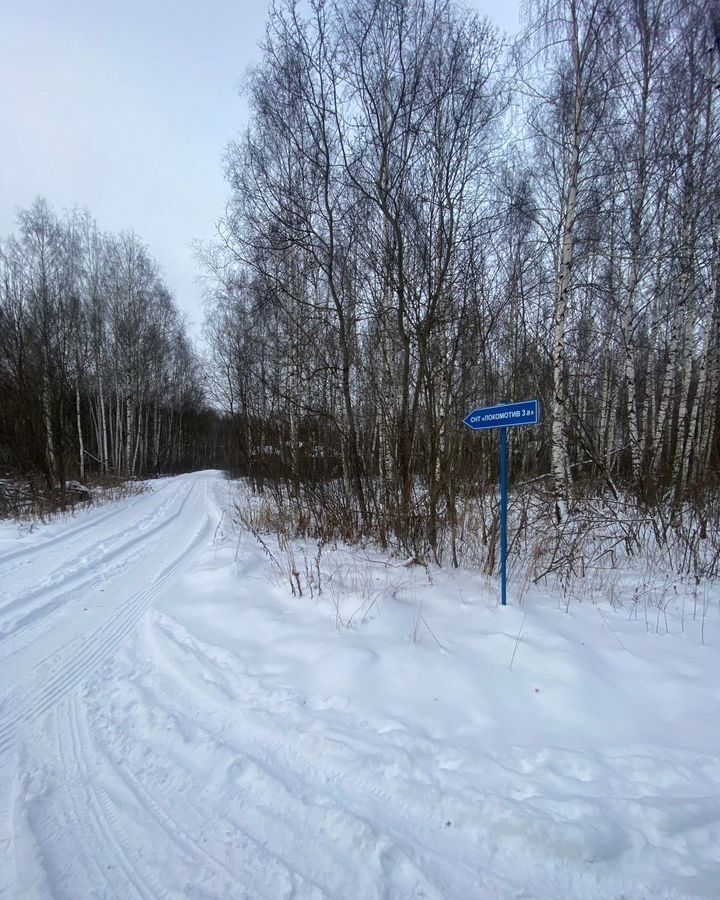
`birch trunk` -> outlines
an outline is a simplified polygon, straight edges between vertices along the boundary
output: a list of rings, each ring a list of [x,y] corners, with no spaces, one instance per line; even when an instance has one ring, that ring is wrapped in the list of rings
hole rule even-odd
[[[660,473],[666,439],[666,432],[670,417],[672,401],[675,386],[679,351],[687,329],[687,315],[688,295],[691,272],[688,251],[690,244],[690,219],[689,198],[684,205],[682,237],[682,246],[683,260],[679,283],[677,310],[673,326],[654,432],[653,438],[652,469],[657,478]]]
[[[701,382],[698,386],[698,397],[702,407],[702,416],[698,413],[698,425],[699,431],[697,451],[695,455],[695,475],[700,480],[709,467],[713,443],[712,442],[715,424],[717,398],[720,391],[720,261],[719,257],[720,233],[717,235],[713,261],[713,271],[710,295],[711,312],[706,327],[706,345],[701,368]]]
[[[108,440],[108,430],[105,403],[103,380],[101,372],[98,372],[98,395],[99,417],[100,436],[99,447],[103,473],[107,475],[109,467]]]
[[[54,489],[56,483],[58,468],[53,429],[51,407],[51,395],[50,382],[47,370],[47,366],[44,365],[42,379],[42,408],[46,442],[46,457],[48,468],[48,472],[51,485]]]
[[[702,458],[703,436],[703,431],[707,432],[711,423],[709,413],[706,417],[705,411],[711,408],[713,395],[708,395],[708,386],[709,382],[708,373],[713,355],[713,332],[714,318],[713,311],[709,315],[706,326],[699,367],[697,388],[688,426],[688,432],[690,444],[682,458],[679,472],[680,476],[680,493],[683,494],[689,484],[692,462]],[[698,476],[698,480],[702,480],[702,471],[696,464],[694,468]]]
[[[693,339],[694,323],[692,315],[688,313],[686,317],[686,324],[683,339],[682,364],[682,372],[678,413],[677,433],[672,470],[672,476],[675,487],[676,502],[681,499],[685,490],[684,473],[687,468],[687,459],[692,450],[691,443],[693,435],[690,396],[693,368]],[[700,395],[698,391],[692,409],[696,412]]]
[[[603,367],[603,376],[601,392],[600,419],[599,433],[601,445],[599,449],[602,455],[604,467],[609,471],[612,460],[612,445],[614,441],[615,423],[614,410],[615,390],[612,384],[611,363],[607,358]]]
[[[642,452],[639,421],[639,408],[635,367],[636,349],[634,335],[632,295],[629,291],[623,322],[624,376],[626,393],[628,428],[628,435],[631,457],[631,468],[633,483],[639,484],[642,474]]]
[[[122,402],[119,392],[116,396],[116,401],[114,438],[115,442],[114,454],[115,468],[119,474],[122,470],[122,435],[121,431],[122,411]]]
[[[137,467],[139,451],[143,430],[143,413],[144,405],[141,403],[138,413],[138,421],[135,436],[130,474],[134,477],[137,472]]]
[[[554,315],[554,338],[552,358],[553,368],[553,413],[551,458],[555,497],[555,512],[558,523],[567,516],[567,501],[570,483],[570,471],[567,438],[567,413],[565,367],[566,317],[570,288],[574,247],[573,230],[576,218],[577,194],[580,149],[579,120],[579,99],[576,103],[576,125],[570,169],[570,180],[563,226]]]
[[[658,255],[655,267],[650,331],[648,337],[648,350],[644,376],[646,387],[645,396],[641,405],[641,420],[642,424],[641,441],[641,453],[645,474],[653,472],[653,455],[654,449],[653,440],[656,421],[656,415],[659,399],[651,388],[654,381],[654,374],[659,368],[659,337],[661,316],[660,305],[660,298],[663,292],[662,275],[663,257]],[[661,211],[658,238],[658,245],[662,246],[666,241],[668,208],[667,203],[664,203]],[[647,491],[648,485],[644,484],[644,491]]]
[[[553,320],[553,411],[551,461],[555,498],[555,515],[558,523],[566,517],[571,478],[567,431],[567,388],[565,371],[566,319],[570,292],[575,245],[574,228],[576,222],[583,121],[583,110],[585,95],[584,66],[589,46],[594,39],[589,33],[585,35],[582,56],[580,48],[580,30],[577,5],[573,2],[569,5],[572,19],[570,41],[574,80],[574,107],[571,157],[569,161],[568,183],[557,273],[557,284]]]
[[[153,429],[154,429],[153,438],[153,470],[154,474],[157,474],[159,466],[160,438],[161,432],[161,424],[157,397],[154,406]]]
[[[125,401],[126,405],[125,412],[126,423],[125,436],[125,454],[125,474],[131,474],[133,439],[134,411],[133,398],[128,388]]]
[[[82,483],[85,479],[85,451],[83,435],[81,411],[81,399],[79,379],[77,379],[75,386],[76,412],[76,418],[79,447],[79,478]]]

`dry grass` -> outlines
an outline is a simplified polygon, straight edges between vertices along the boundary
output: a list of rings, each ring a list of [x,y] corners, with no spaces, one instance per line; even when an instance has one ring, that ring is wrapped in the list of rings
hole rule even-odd
[[[569,610],[571,602],[607,602],[645,620],[648,631],[667,631],[670,613],[682,623],[705,616],[709,606],[709,586],[720,577],[720,499],[707,498],[702,508],[689,505],[680,510],[658,504],[650,510],[629,497],[587,495],[574,501],[569,515],[561,524],[554,521],[552,499],[538,484],[518,488],[512,493],[509,512],[509,578],[514,597],[521,603],[531,587],[545,587],[558,596],[560,607]],[[275,569],[294,595],[318,595],[324,589],[358,597],[357,608],[349,614],[336,603],[336,623],[339,628],[365,616],[376,606],[378,586],[368,579],[366,566],[323,574],[320,560],[326,547],[358,545],[366,557],[367,548],[382,547],[391,565],[428,565],[429,558],[439,565],[455,559],[461,567],[496,576],[499,568],[499,498],[494,490],[459,501],[453,530],[445,520],[438,531],[435,551],[430,555],[421,533],[416,543],[417,552],[404,559],[402,541],[394,542],[388,532],[352,536],[343,527],[341,486],[334,483],[298,497],[279,487],[259,495],[245,494],[236,511],[237,524],[255,535]],[[417,491],[418,521],[422,520],[422,491]],[[417,609],[416,628],[422,626],[422,608]],[[273,535],[272,550],[263,536]],[[322,504],[330,497],[327,509]]]
[[[13,477],[0,479],[0,519],[13,519],[20,522],[46,522],[58,515],[71,514],[77,509],[99,506],[109,502],[144,493],[148,490],[146,483],[111,477],[99,478],[82,484],[70,481],[51,489],[44,480],[37,476],[23,478]]]

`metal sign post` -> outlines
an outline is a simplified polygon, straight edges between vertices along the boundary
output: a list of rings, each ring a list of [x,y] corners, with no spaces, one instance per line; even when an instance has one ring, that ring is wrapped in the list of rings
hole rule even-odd
[[[502,605],[506,605],[507,599],[507,482],[507,427],[501,427],[501,447],[500,468],[501,490],[501,595]]]
[[[464,424],[474,431],[500,428],[501,435],[500,466],[501,495],[501,595],[502,605],[507,605],[507,428],[515,426],[536,425],[540,420],[539,400],[531,400],[476,409],[470,412],[464,419]]]

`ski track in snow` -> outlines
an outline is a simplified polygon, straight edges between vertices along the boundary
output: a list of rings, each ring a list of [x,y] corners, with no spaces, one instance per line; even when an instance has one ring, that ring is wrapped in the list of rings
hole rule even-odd
[[[720,896],[720,762],[714,753],[642,744],[596,749],[568,746],[498,746],[470,741],[474,720],[454,736],[432,719],[434,696],[418,718],[398,705],[391,713],[359,691],[352,702],[332,682],[319,691],[304,669],[316,677],[315,645],[308,645],[296,671],[286,668],[295,644],[283,635],[313,614],[267,582],[264,553],[250,542],[236,549],[219,534],[228,488],[216,472],[160,481],[151,492],[60,527],[0,554],[0,898],[242,898],[486,900],[679,900]],[[339,651],[342,663],[330,680],[353,672],[370,678],[383,661],[373,645],[354,644],[350,635]],[[315,621],[321,647],[343,639],[321,614]],[[529,665],[534,636],[530,627],[516,666]],[[226,633],[219,618],[235,611],[239,619]],[[413,602],[424,587],[402,587]],[[568,661],[557,666],[570,680],[574,673]],[[498,640],[515,641],[505,624]],[[278,620],[267,631],[266,610]],[[234,593],[220,606],[227,583]],[[408,704],[418,693],[408,684]]]
[[[57,534],[41,541],[0,554],[0,577],[4,577],[25,566],[31,565],[36,558],[43,557],[62,548],[66,544],[89,532],[95,533],[101,525],[109,523],[118,518],[126,517],[128,512],[137,506],[147,504],[147,497],[141,494],[127,502],[116,502],[98,512],[79,510],[80,516],[84,516],[87,520],[71,527],[64,522],[65,527]],[[171,486],[169,481],[157,487],[153,494],[157,498]],[[13,565],[5,565],[10,561],[14,561]]]
[[[13,594],[0,605],[0,616],[35,598],[39,607],[4,638],[12,647],[0,661],[1,684],[4,690],[0,697],[0,760],[16,762],[16,773],[7,765],[0,766],[0,846],[12,846],[20,790],[27,790],[28,770],[21,771],[37,745],[45,751],[54,745],[48,741],[42,717],[56,712],[62,699],[90,677],[95,668],[122,643],[154,599],[172,584],[206,544],[218,514],[216,504],[208,499],[208,477],[161,482],[159,491],[122,504],[122,509],[93,519],[93,529],[99,525],[97,539],[74,556],[74,542],[67,542],[60,534],[43,542],[54,553],[65,547],[66,565],[58,560],[49,577],[42,575],[40,583],[48,586],[46,595],[40,587]],[[115,593],[115,602],[107,608],[100,607],[101,623],[91,628],[77,611],[90,608],[98,596],[98,585],[105,585],[106,594]],[[52,771],[65,772],[68,760],[75,758],[59,741],[55,746],[57,754]],[[42,653],[49,620],[56,631],[52,653]],[[3,560],[36,556],[33,546],[4,554]],[[108,532],[106,524],[129,519],[131,524]],[[73,538],[90,530],[87,523],[71,529]],[[3,587],[14,583],[3,569]],[[30,665],[23,666],[23,655],[30,657]],[[20,647],[14,646],[16,636],[21,638]],[[112,891],[104,896],[120,896]],[[29,647],[34,653],[21,653]],[[0,881],[0,896],[5,887]],[[27,807],[21,815],[29,816]]]
[[[13,710],[0,729],[0,752],[4,752],[12,742],[17,724],[39,717],[58,702],[64,695],[88,676],[103,659],[117,647],[132,628],[155,597],[188,565],[208,534],[208,518],[204,517],[200,526],[191,540],[172,563],[163,570],[150,587],[135,594],[102,626],[90,635],[84,636],[80,645],[61,664],[54,667],[48,678],[49,660],[43,660],[33,671],[28,683],[23,684],[17,692],[22,697],[8,696],[3,698],[3,705]]]
[[[95,540],[94,544],[69,559],[65,558],[39,580],[33,579],[32,587],[16,593],[0,605],[0,660],[22,648],[21,633],[33,627],[40,618],[45,625],[51,622],[49,614],[65,603],[73,601],[84,589],[95,588],[155,550],[158,544],[151,539],[180,517],[190,494],[181,490],[175,490],[148,514],[128,528]],[[60,535],[52,540],[50,559],[58,546],[66,544]],[[32,563],[35,559],[34,547],[23,551],[25,559]],[[181,500],[176,510],[168,515],[168,511],[179,496]],[[115,516],[102,516],[98,524],[114,521]],[[8,573],[2,570],[0,577],[8,584]],[[84,532],[88,526],[79,526],[75,531]],[[125,512],[133,510],[134,502]],[[12,650],[5,649],[10,643]]]

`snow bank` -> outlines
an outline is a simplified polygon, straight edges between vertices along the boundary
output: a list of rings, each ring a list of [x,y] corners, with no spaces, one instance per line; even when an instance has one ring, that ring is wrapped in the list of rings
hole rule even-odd
[[[31,725],[20,724],[0,767],[5,806],[7,864],[0,869],[0,893],[16,896],[395,898],[626,898],[720,897],[719,617],[717,591],[707,593],[703,620],[685,605],[668,602],[658,623],[631,606],[572,601],[533,588],[505,609],[498,606],[497,584],[472,573],[410,567],[350,548],[324,549],[316,566],[317,546],[261,544],[228,528],[228,484],[209,474],[169,481],[164,501],[136,498],[114,525],[127,531],[140,519],[161,528],[161,515],[172,516],[176,556],[183,539],[194,549],[191,564],[164,562],[164,579],[106,655],[91,657],[81,678]],[[304,594],[294,596],[276,564],[293,563]],[[53,545],[69,572],[73,549],[56,530]],[[170,492],[180,484],[193,495],[186,503]],[[101,550],[84,549],[98,566]]]

